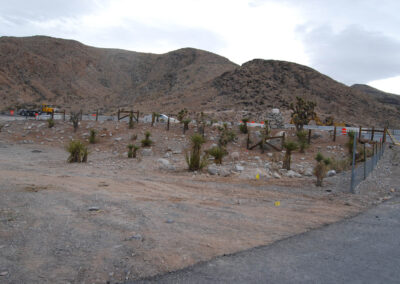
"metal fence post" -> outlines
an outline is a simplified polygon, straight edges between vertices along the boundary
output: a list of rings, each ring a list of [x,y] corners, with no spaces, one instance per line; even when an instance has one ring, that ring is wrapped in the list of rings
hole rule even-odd
[[[364,158],[364,180],[366,179],[367,173],[367,167],[366,169],[367,165],[366,150],[366,146],[365,142],[363,146],[364,148],[364,156],[363,154]]]
[[[356,137],[359,136],[355,133],[354,132],[353,147],[353,155],[352,164],[351,181],[351,188],[350,192],[352,193],[356,193],[354,192],[355,182],[355,167],[356,149]]]

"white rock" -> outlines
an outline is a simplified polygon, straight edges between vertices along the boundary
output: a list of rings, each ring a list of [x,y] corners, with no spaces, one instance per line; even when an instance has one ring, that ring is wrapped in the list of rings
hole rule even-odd
[[[235,160],[239,160],[240,156],[239,152],[234,152],[230,154],[230,155],[232,159],[232,160],[237,161]]]
[[[211,165],[209,166],[208,166],[207,170],[209,174],[213,175],[217,175],[219,172],[218,166],[217,168],[215,165]]]
[[[142,149],[141,151],[141,155],[144,156],[149,156],[153,155],[152,149],[151,148],[149,149]]]
[[[242,172],[244,169],[244,167],[238,164],[236,165],[235,166],[235,171]]]
[[[281,177],[277,172],[273,172],[272,176],[277,179],[280,179]]]
[[[159,168],[163,170],[175,170],[175,168],[172,164],[171,166],[170,162],[166,159],[161,158],[156,161],[159,163]]]
[[[313,169],[311,168],[307,168],[304,172],[304,176],[313,176]]]
[[[230,175],[231,173],[231,172],[228,168],[222,167],[219,169],[219,175],[223,177],[226,177]]]
[[[276,108],[273,108],[272,111],[273,114],[279,114],[280,112],[280,110]]]
[[[120,137],[116,138],[113,139],[116,141],[121,141],[123,139]]]
[[[292,170],[289,170],[286,174],[287,177],[293,178],[297,177],[295,178],[301,177],[301,174],[298,173]]]
[[[327,176],[330,177],[335,176],[336,175],[336,171],[334,170],[330,170],[329,172],[328,170]]]

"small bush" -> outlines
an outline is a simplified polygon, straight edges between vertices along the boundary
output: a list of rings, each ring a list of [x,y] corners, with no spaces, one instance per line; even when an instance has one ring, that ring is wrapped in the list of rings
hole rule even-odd
[[[351,163],[351,159],[347,158],[345,159],[331,159],[330,167],[329,168],[336,171],[338,173],[345,171],[350,169]]]
[[[146,131],[145,135],[145,139],[144,139],[141,141],[142,147],[148,147],[152,145],[153,143],[154,142],[150,139],[151,133],[148,131]]]
[[[79,120],[80,114],[75,112],[71,112],[70,117],[70,121],[72,122],[74,130],[74,132],[76,132],[79,126]]]
[[[97,131],[93,129],[91,129],[90,132],[89,139],[89,143],[91,144],[95,144],[97,140],[96,135],[97,135]]]
[[[228,153],[225,148],[224,148],[220,146],[215,146],[208,150],[207,153],[213,157],[216,164],[222,164],[222,161],[223,157],[227,155]]]
[[[68,145],[66,149],[70,154],[70,155],[67,161],[70,163],[78,162],[77,163],[87,162],[88,154],[88,150],[87,148],[81,141],[77,140],[72,140]]]
[[[48,128],[50,128],[54,127],[55,123],[53,118],[50,118],[47,120],[48,124]]]
[[[137,134],[132,134],[130,139],[133,141],[136,141],[137,139]]]
[[[220,129],[220,136],[218,142],[219,145],[222,146],[226,146],[229,142],[233,142],[236,138],[236,133],[233,131],[228,129],[227,124],[224,124],[224,127]]]
[[[185,157],[190,171],[195,171],[199,170],[203,168],[207,165],[208,159],[208,155],[206,154],[201,157],[201,146],[205,143],[205,139],[201,135],[196,133],[191,137],[192,147],[190,153],[186,153]]]
[[[129,144],[128,147],[128,158],[136,158],[137,152],[137,151],[140,147],[136,145]]]

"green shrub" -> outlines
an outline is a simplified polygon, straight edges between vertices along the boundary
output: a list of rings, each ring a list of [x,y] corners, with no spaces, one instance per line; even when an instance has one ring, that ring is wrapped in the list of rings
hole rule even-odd
[[[151,133],[148,131],[146,131],[145,135],[145,139],[144,139],[141,141],[142,147],[148,147],[152,145],[153,143],[154,142],[150,139]]]
[[[350,169],[351,165],[351,160],[350,158],[346,158],[344,159],[331,159],[331,162],[329,168],[336,171],[338,173],[345,171]]]
[[[236,134],[233,130],[229,130],[226,123],[224,123],[224,127],[219,129],[220,131],[220,136],[218,142],[219,145],[222,146],[226,146],[229,142],[233,142],[236,138]]]
[[[54,127],[55,123],[53,118],[50,118],[47,120],[48,124],[48,128],[50,128]]]
[[[189,170],[191,171],[195,171],[199,170],[203,168],[207,165],[208,155],[206,154],[201,157],[201,148],[204,143],[205,143],[205,139],[201,135],[196,133],[191,138],[191,142],[192,146],[190,152],[185,154],[186,161],[188,165]]]
[[[216,164],[222,164],[222,161],[223,157],[227,155],[228,153],[224,147],[219,146],[215,146],[208,150],[207,149],[207,153],[213,157]]]
[[[95,144],[97,140],[96,138],[97,132],[96,130],[92,129],[90,129],[89,142],[91,144]]]
[[[140,147],[136,145],[129,144],[128,147],[128,158],[136,158],[137,152],[137,151]]]
[[[87,162],[88,154],[88,150],[87,148],[81,141],[77,140],[72,140],[68,145],[66,148],[70,155],[67,161],[70,163],[78,162],[77,163]]]

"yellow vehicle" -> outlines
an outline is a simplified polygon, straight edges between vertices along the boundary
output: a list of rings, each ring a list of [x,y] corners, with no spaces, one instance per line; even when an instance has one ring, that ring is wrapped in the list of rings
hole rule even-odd
[[[52,106],[46,104],[42,104],[42,108],[41,111],[42,113],[53,114],[55,112],[55,108]]]

